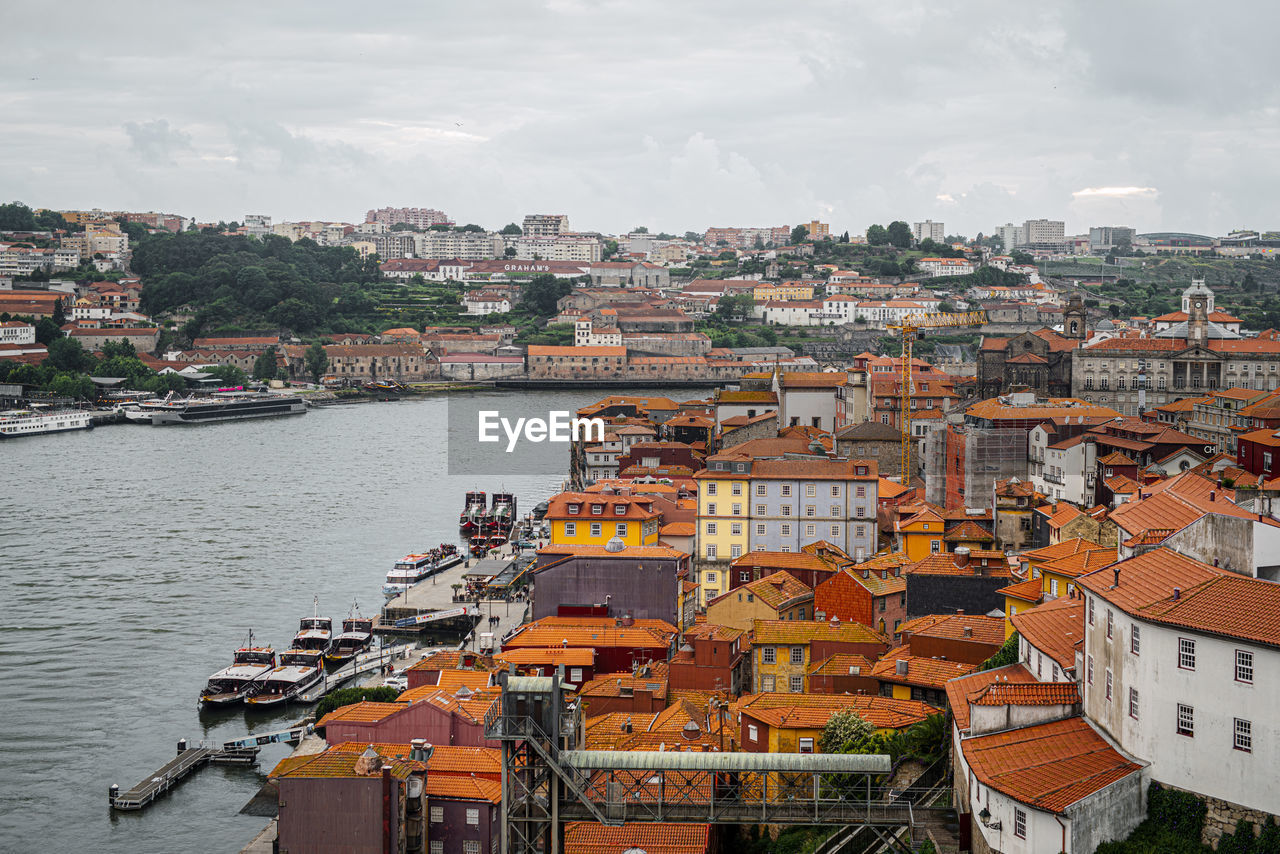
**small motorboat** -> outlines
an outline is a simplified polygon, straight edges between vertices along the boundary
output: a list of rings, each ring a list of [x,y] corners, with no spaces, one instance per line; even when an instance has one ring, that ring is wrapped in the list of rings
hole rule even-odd
[[[317,650],[323,654],[328,651],[332,638],[332,620],[327,617],[320,617],[318,611],[318,595],[314,600],[314,613],[312,617],[301,619],[298,633],[293,638],[291,649]]]
[[[372,629],[373,621],[358,614],[358,609],[354,605],[352,611],[342,625],[342,632],[334,638],[324,658],[325,664],[329,666],[340,666],[366,650],[371,646],[373,638]]]

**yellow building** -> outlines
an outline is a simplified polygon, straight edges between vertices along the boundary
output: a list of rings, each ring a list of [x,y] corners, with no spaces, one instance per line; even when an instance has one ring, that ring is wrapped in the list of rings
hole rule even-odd
[[[1020,558],[1025,577],[1040,581],[1042,593],[1054,598],[1067,597],[1075,594],[1075,580],[1082,574],[1111,565],[1117,561],[1117,548],[1103,546],[1090,540],[1077,537],[1024,553]]]
[[[702,601],[704,605],[728,590],[728,562],[746,553],[748,546],[748,474],[729,471],[714,471],[709,469],[696,473],[695,478],[698,483],[698,505],[697,558],[710,562],[723,562],[723,568],[701,570],[699,583],[702,589]]]
[[[657,543],[661,514],[653,509],[653,501],[650,497],[566,492],[552,498],[545,518],[551,526],[551,544],[556,545],[606,545],[616,537],[627,546],[651,546]]]
[[[1007,586],[997,591],[1005,596],[1005,638],[1008,639],[1015,631],[1012,621],[1014,615],[1030,609],[1043,602],[1043,594],[1040,579],[1030,579]]]
[[[755,620],[752,625],[752,684],[755,690],[766,693],[776,692],[796,694],[807,693],[813,643],[819,643],[821,660],[836,652],[854,653],[874,661],[889,648],[887,641],[872,629],[857,622],[836,623],[807,620]]]
[[[708,602],[706,607],[707,623],[745,630],[751,629],[756,620],[807,620],[813,616],[814,590],[786,571],[781,571],[732,589]]]
[[[813,220],[805,225],[810,240],[821,240],[830,237],[830,225],[816,220]]]
[[[833,715],[842,711],[852,711],[868,722],[878,733],[887,734],[905,729],[937,713],[936,709],[920,701],[894,699],[870,695],[829,694],[785,695],[762,693],[743,697],[737,706],[741,722],[741,750],[753,752],[788,753],[818,753],[823,729]]]
[[[754,289],[753,294],[754,301],[758,304],[768,301],[808,301],[814,299],[814,285],[799,281],[786,281],[778,283],[758,283]]]
[[[946,551],[944,539],[945,529],[945,521],[943,515],[931,506],[925,504],[919,511],[905,519],[899,519],[895,524],[900,543],[899,551],[904,551],[911,562],[916,562],[925,558],[932,554]]]

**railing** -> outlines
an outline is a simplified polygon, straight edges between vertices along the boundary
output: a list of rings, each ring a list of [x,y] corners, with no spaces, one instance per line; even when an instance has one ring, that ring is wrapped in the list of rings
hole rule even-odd
[[[917,819],[942,817],[949,820],[952,814],[951,809],[921,808],[930,801],[935,800],[944,791],[950,760],[945,756],[931,764],[908,788],[899,792],[896,799],[908,803],[911,821],[903,829],[915,827]],[[839,829],[816,848],[813,854],[870,854],[883,848],[885,844],[882,834],[866,826],[854,825]]]

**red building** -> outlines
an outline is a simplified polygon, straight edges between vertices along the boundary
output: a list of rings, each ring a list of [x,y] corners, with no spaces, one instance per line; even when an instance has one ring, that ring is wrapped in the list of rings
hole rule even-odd
[[[474,692],[464,688],[452,693],[445,689],[421,688],[414,702],[379,703],[363,702],[342,707],[326,715],[317,725],[330,745],[352,742],[364,744],[379,743],[408,743],[415,739],[425,739],[432,744],[486,747],[500,747],[498,743],[485,739],[484,717],[497,693],[496,689]]]
[[[513,636],[503,643],[503,653],[515,649],[559,647],[570,648],[590,648],[595,650],[594,666],[597,673],[631,673],[636,666],[650,662],[667,662],[672,641],[677,633],[675,626],[665,620],[592,617],[548,616],[525,625]]]
[[[833,574],[815,588],[814,610],[817,618],[859,622],[887,636],[894,634],[906,619],[906,580],[902,573],[902,567],[910,562],[904,553],[896,553],[879,557]]]
[[[703,623],[685,632],[683,644],[669,663],[669,691],[727,691],[736,696],[746,689],[749,682],[749,660],[746,653],[749,647],[744,638],[746,633],[738,629]]]
[[[732,561],[729,572],[729,590],[734,589],[777,572],[787,572],[811,588],[835,573],[836,567],[816,554],[804,553],[752,551]]]
[[[879,689],[879,682],[871,676],[873,662],[863,656],[847,653],[836,653],[812,666],[808,674],[808,691],[813,694],[856,694],[875,695]]]
[[[1260,475],[1265,479],[1275,478],[1280,472],[1280,431],[1270,428],[1264,428],[1245,433],[1238,438],[1237,447],[1237,463],[1240,467],[1251,474]]]

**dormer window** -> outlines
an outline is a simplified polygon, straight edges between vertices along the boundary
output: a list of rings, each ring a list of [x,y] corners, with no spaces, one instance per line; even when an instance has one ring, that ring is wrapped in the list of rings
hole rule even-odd
[[[626,504],[615,504],[614,509],[615,515],[622,516],[626,514],[627,508]]]
[[[603,515],[603,505],[599,504],[593,504],[591,508],[592,515]]]
[[[578,515],[580,511],[580,504],[568,504],[568,515]]]

